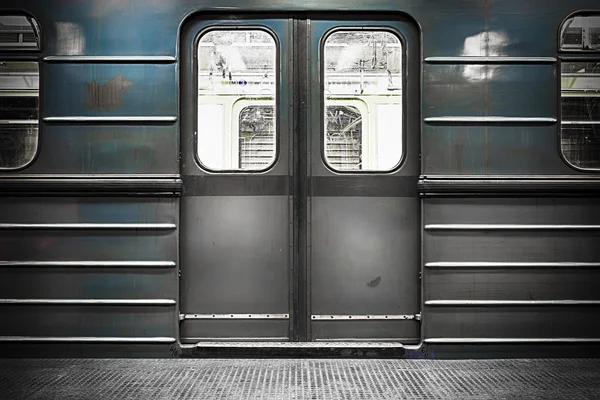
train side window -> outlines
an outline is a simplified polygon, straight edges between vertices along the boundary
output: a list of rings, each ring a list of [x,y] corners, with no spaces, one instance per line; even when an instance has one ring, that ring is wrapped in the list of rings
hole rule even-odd
[[[276,157],[277,136],[276,131],[276,105],[277,97],[276,74],[277,46],[274,37],[266,31],[259,29],[214,29],[200,35],[197,47],[198,110],[197,129],[197,154],[200,164],[209,171],[264,171],[274,164]]]
[[[403,155],[402,109],[403,51],[402,42],[398,36],[390,31],[376,30],[351,30],[335,30],[326,37],[323,47],[324,101],[323,141],[325,163],[332,169],[339,172],[376,171],[391,171],[399,165]]]
[[[36,23],[32,18],[21,15],[0,15],[0,54],[11,54],[5,58],[0,55],[0,170],[11,170],[23,168],[33,161],[37,151],[38,145],[39,110],[39,67],[37,61],[31,61],[31,52],[39,50],[39,37]]]
[[[570,17],[562,24],[559,47],[563,53],[561,59],[561,133],[560,140],[561,150],[566,161],[578,168],[585,169],[600,169],[600,61],[598,57],[600,53],[600,15],[585,15],[581,14]]]

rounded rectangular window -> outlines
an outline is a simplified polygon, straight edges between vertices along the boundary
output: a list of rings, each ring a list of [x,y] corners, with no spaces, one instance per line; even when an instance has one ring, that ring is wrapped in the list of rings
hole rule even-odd
[[[34,159],[38,147],[39,95],[39,72],[38,63],[26,60],[20,61],[14,56],[9,59],[2,60],[0,55],[0,170],[22,169]],[[24,51],[39,50],[37,30],[34,29],[35,24],[32,19],[24,16],[10,15],[12,16],[0,16],[0,50],[4,53],[18,51],[20,55]]]
[[[600,63],[596,58],[600,50],[600,16],[579,14],[566,19],[561,27],[560,48],[565,53],[562,58],[561,67],[561,131],[560,138],[561,150],[566,161],[575,167],[583,169],[600,169]],[[586,54],[593,53],[590,57],[582,56],[582,51]],[[576,56],[572,57],[567,52],[574,52]]]
[[[275,163],[277,142],[276,125],[277,77],[276,71],[277,47],[274,37],[266,31],[258,29],[239,29],[229,30],[220,29],[208,31],[199,37],[197,51],[198,106],[197,131],[197,154],[200,164],[209,171],[264,171]]]
[[[323,141],[325,162],[334,171],[391,171],[400,164],[403,154],[402,110],[403,54],[402,42],[398,36],[388,31],[374,30],[337,30],[327,36],[323,48],[324,102]]]

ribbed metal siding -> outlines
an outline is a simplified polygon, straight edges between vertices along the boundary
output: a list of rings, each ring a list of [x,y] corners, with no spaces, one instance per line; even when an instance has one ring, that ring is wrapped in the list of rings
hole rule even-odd
[[[174,342],[176,337],[177,309],[177,244],[178,200],[168,198],[143,198],[41,197],[15,198],[5,197],[0,199],[0,312],[3,318],[0,327],[0,342],[79,342],[156,343]]]
[[[424,200],[424,305],[423,319],[426,341],[439,342],[450,341],[467,342],[522,339],[537,341],[578,341],[600,338],[600,324],[594,316],[600,308],[600,293],[596,290],[600,283],[600,208],[596,199],[574,198],[441,198]]]

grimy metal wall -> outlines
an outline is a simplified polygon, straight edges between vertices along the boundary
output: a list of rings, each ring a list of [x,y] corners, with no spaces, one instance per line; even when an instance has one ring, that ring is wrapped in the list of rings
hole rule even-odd
[[[178,33],[187,16],[208,11],[394,11],[408,14],[420,25],[422,44],[422,97],[405,99],[421,103],[422,255],[422,337],[428,356],[461,355],[518,355],[536,348],[539,354],[561,354],[585,343],[587,349],[600,340],[600,295],[596,289],[600,281],[600,210],[597,175],[578,171],[566,165],[559,152],[560,108],[558,38],[559,24],[573,11],[597,7],[596,1],[438,0],[298,1],[186,0],[96,0],[85,1],[2,0],[0,10],[30,12],[41,25],[40,145],[36,160],[25,170],[0,174],[0,353],[14,355],[174,356],[178,354],[178,242],[180,177],[179,160]],[[480,39],[482,34],[500,38],[501,45]]]

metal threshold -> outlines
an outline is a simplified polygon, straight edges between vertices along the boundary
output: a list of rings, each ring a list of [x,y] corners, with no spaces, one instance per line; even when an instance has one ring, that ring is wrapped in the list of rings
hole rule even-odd
[[[400,342],[365,342],[353,341],[343,342],[339,341],[299,342],[275,342],[237,341],[235,342],[200,342],[184,349],[184,356],[208,358],[323,358],[402,358],[405,353],[405,348]]]

